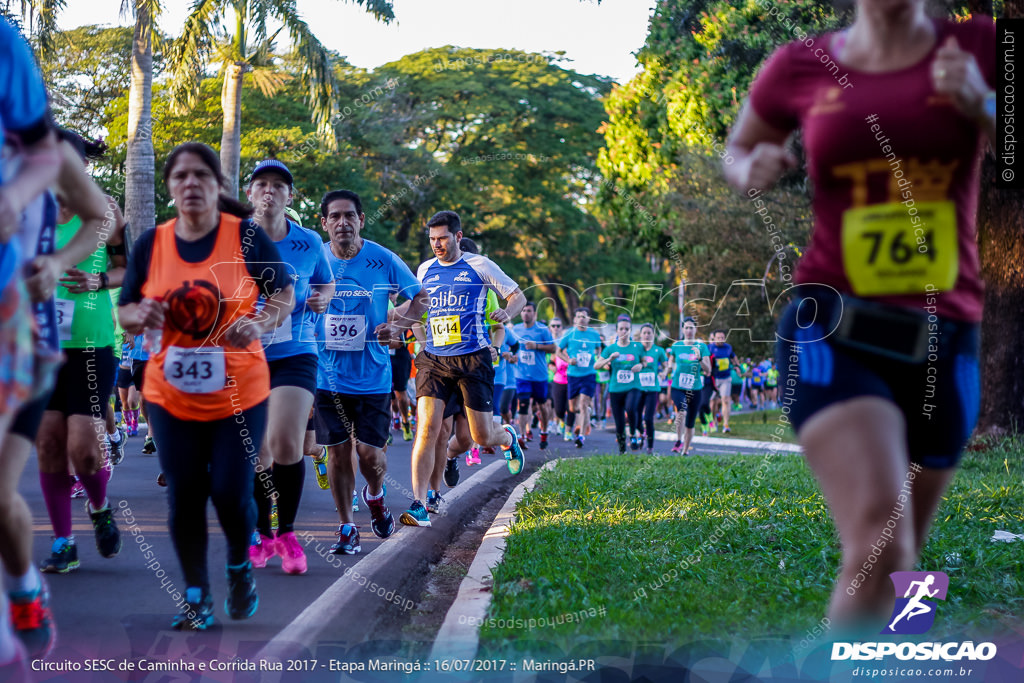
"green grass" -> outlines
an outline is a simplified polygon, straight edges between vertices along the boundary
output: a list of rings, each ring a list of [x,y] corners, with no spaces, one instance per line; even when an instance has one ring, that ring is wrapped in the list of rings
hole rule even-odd
[[[773,441],[773,435],[780,441],[786,443],[797,443],[796,435],[786,421],[780,422],[781,410],[768,410],[754,412],[732,413],[730,420],[730,434],[724,434],[719,431],[709,435],[713,438],[738,438],[762,441]],[[674,433],[674,425],[670,420],[657,424],[658,429]],[[699,419],[694,433],[699,436],[701,433]]]
[[[591,639],[683,644],[704,637],[800,636],[820,621],[825,612],[839,558],[834,528],[812,475],[798,455],[678,458],[601,456],[560,462],[519,505],[503,561],[496,570],[489,619],[511,621],[513,627],[492,621],[480,629],[484,650],[500,651],[517,640],[534,641],[537,647],[556,646],[566,651]],[[950,574],[950,592],[930,637],[949,633],[1005,631],[1024,611],[1024,575],[1019,568],[1023,544],[989,542],[996,528],[1024,534],[1024,446],[1007,442],[983,453],[969,453],[941,509],[919,566]],[[591,609],[603,610],[605,614],[527,630],[511,620],[550,619]]]

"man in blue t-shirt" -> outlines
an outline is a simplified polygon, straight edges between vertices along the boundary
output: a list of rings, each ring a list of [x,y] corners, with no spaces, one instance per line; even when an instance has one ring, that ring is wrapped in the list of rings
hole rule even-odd
[[[398,256],[377,243],[361,238],[365,217],[358,194],[347,190],[328,191],[321,203],[321,222],[330,240],[322,247],[334,280],[334,294],[322,319],[318,337],[320,350],[317,383],[317,442],[328,447],[330,485],[341,523],[338,542],[331,548],[334,554],[357,554],[360,550],[359,535],[353,521],[350,493],[354,487],[353,452],[358,456],[360,470],[367,482],[361,494],[371,513],[371,527],[375,535],[383,539],[393,534],[395,523],[384,501],[385,452],[391,424],[391,366],[387,343],[400,337],[422,314],[428,303],[426,291]],[[393,292],[410,301],[388,322],[389,295]]]
[[[553,417],[553,413],[548,396],[548,354],[556,351],[554,340],[548,327],[543,323],[537,321],[535,304],[527,301],[521,312],[522,322],[514,326],[513,330],[520,343],[518,362],[515,367],[520,433],[527,433],[531,400],[538,417],[541,431],[540,438],[540,449],[547,449],[547,426]]]
[[[732,367],[739,368],[739,362],[731,345],[725,342],[726,335],[724,330],[719,329],[712,332],[712,343],[710,347],[712,371],[715,393],[711,402],[712,413],[717,414],[719,403],[723,419],[723,433],[730,432],[729,422],[731,409]]]
[[[464,253],[459,246],[463,237],[460,218],[454,211],[440,211],[428,221],[428,238],[435,257],[420,265],[417,275],[430,298],[426,327],[426,344],[415,360],[417,371],[417,432],[413,450],[413,504],[400,518],[403,524],[414,526],[430,526],[425,505],[430,476],[434,466],[435,447],[446,405],[450,399],[461,399],[473,441],[483,447],[502,445],[510,472],[518,474],[524,464],[515,429],[492,422],[495,361],[499,352],[490,345],[490,322],[485,319],[487,291],[492,290],[508,304],[491,315],[493,323],[503,324],[519,313],[526,300],[520,289],[493,261],[481,255]]]
[[[568,395],[570,412],[567,417],[567,425],[573,430],[574,424],[578,426],[574,431],[577,448],[582,448],[585,436],[589,433],[592,404],[597,389],[595,362],[601,353],[602,341],[600,336],[596,331],[589,329],[590,313],[589,309],[581,307],[574,312],[574,327],[558,340],[558,355],[568,363]]]

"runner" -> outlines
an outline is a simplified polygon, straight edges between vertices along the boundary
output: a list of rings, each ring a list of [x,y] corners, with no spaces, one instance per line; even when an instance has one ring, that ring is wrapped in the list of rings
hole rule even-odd
[[[218,155],[204,144],[187,142],[174,148],[165,162],[163,176],[179,216],[146,232],[135,242],[119,303],[120,323],[129,334],[144,333],[151,357],[147,365],[143,393],[148,406],[151,429],[160,445],[159,458],[168,489],[170,533],[184,576],[186,588],[181,613],[172,620],[171,628],[205,630],[213,624],[214,607],[207,567],[207,502],[211,497],[226,538],[228,594],[223,607],[232,620],[249,618],[256,612],[259,601],[248,551],[255,522],[253,483],[266,424],[270,376],[260,337],[287,321],[293,307],[294,289],[276,246],[259,226],[248,219],[252,209],[219,193],[224,184]],[[268,297],[262,310],[257,305],[259,294]]]
[[[722,433],[727,433],[731,432],[729,423],[732,404],[733,368],[738,366],[739,362],[731,345],[725,342],[726,335],[724,330],[715,330],[712,334],[712,342],[710,346],[714,392],[711,401],[711,412],[715,415],[722,414]]]
[[[767,402],[767,408],[773,409],[778,407],[778,400],[777,389],[779,373],[773,358],[768,361],[769,366],[765,371],[765,391]]]
[[[32,514],[17,487],[30,452],[55,379],[59,349],[53,293],[61,274],[85,258],[111,230],[107,219],[108,201],[86,173],[78,154],[68,142],[61,142],[59,150],[61,162],[55,190],[62,204],[82,218],[82,229],[54,254],[54,239],[57,217],[57,199],[47,191],[25,207],[15,243],[19,246],[20,267],[38,319],[42,321],[32,356],[33,385],[36,395],[20,407],[14,415],[0,449],[0,539],[0,557],[3,561],[6,604],[0,598],[0,621],[4,622],[0,636],[0,671],[5,671],[16,641],[7,637],[10,624],[30,659],[42,659],[50,653],[56,641],[56,629],[49,605],[49,592],[44,579],[32,563]],[[30,95],[32,90],[26,89],[19,94]],[[0,22],[0,35],[7,28]],[[0,184],[0,196],[7,189]],[[9,200],[1,196],[0,205]],[[8,289],[4,299],[12,295]]]
[[[540,435],[540,449],[545,450],[548,445],[547,426],[551,419],[551,410],[548,393],[547,354],[555,352],[556,348],[551,334],[546,325],[537,321],[535,304],[527,301],[521,312],[522,322],[513,326],[513,331],[520,342],[519,361],[515,367],[519,414],[520,434],[525,434],[529,431],[531,403],[539,423]]]
[[[56,291],[57,325],[60,344],[67,360],[58,373],[54,390],[43,414],[36,437],[36,447],[43,495],[54,533],[51,555],[40,564],[41,571],[64,574],[79,567],[78,548],[72,532],[71,500],[73,480],[69,475],[69,469],[75,473],[88,498],[86,508],[93,525],[97,549],[104,558],[116,557],[121,548],[120,535],[107,499],[110,465],[105,453],[109,399],[113,390],[118,360],[112,300],[108,289],[120,286],[125,265],[124,221],[116,205],[108,198],[109,214],[102,237],[93,244],[94,251],[76,266],[66,270]],[[82,227],[82,219],[68,207],[61,205],[57,215],[56,245],[58,249],[67,245]],[[86,143],[71,132],[61,132],[79,153],[84,164]],[[124,444],[119,431],[115,429],[118,438],[110,443],[112,461],[121,460]]]
[[[590,434],[592,404],[597,388],[595,361],[601,352],[602,342],[600,335],[596,331],[589,329],[590,311],[583,306],[574,311],[573,328],[558,340],[558,356],[568,364],[568,395],[570,412],[567,416],[566,425],[567,432],[572,434],[577,448],[583,448],[586,436]]]
[[[995,147],[996,26],[988,16],[961,23],[929,17],[923,0],[885,6],[860,0],[852,27],[816,38],[815,44],[857,83],[855,89],[838,88],[834,76],[802,42],[781,47],[760,70],[728,144],[734,162],[724,168],[730,184],[751,197],[770,188],[795,160],[783,145],[797,127],[806,146],[815,218],[810,244],[793,278],[803,285],[780,321],[777,353],[781,399],[831,509],[842,544],[840,568],[828,614],[834,625],[857,623],[866,618],[881,626],[892,605],[891,572],[913,568],[941,498],[951,480],[978,413],[978,334],[983,302],[975,227],[979,179],[979,153],[985,137]],[[872,548],[884,530],[894,539],[876,554]],[[903,509],[906,497],[910,507],[889,530],[891,511]],[[869,555],[873,570],[862,576]]]
[[[494,289],[507,303],[505,308],[492,314],[491,319],[501,325],[519,313],[525,303],[525,298],[518,286],[485,256],[462,253],[459,243],[463,236],[459,216],[454,211],[440,211],[428,221],[428,236],[436,258],[420,264],[417,275],[430,295],[426,345],[416,359],[418,427],[413,449],[413,504],[401,517],[402,524],[430,527],[430,522],[423,502],[427,492],[435,447],[446,403],[453,397],[461,397],[473,440],[482,446],[502,445],[510,473],[518,474],[523,468],[523,456],[514,427],[496,425],[492,419],[494,374],[492,353],[483,316],[487,290]]]
[[[616,327],[616,342],[603,348],[601,356],[595,363],[595,368],[599,370],[609,368],[611,376],[608,389],[614,421],[619,454],[626,453],[626,435],[625,430],[628,419],[631,434],[635,441],[636,429],[636,408],[640,394],[636,375],[645,367],[642,361],[643,349],[642,344],[630,340],[632,324],[629,315],[619,315]]]
[[[325,194],[321,202],[321,223],[330,240],[322,246],[336,285],[323,321],[323,342],[321,346],[316,398],[317,442],[327,445],[330,485],[339,516],[338,540],[332,547],[332,553],[350,555],[361,552],[360,534],[354,522],[349,494],[356,486],[355,461],[366,482],[361,495],[371,514],[371,529],[378,538],[388,538],[395,530],[395,522],[385,502],[386,449],[391,425],[391,364],[386,345],[393,339],[400,339],[427,306],[426,291],[396,254],[362,236],[366,221],[360,197],[350,190],[334,190]],[[395,310],[393,324],[388,322],[389,297],[392,292],[411,301]]]
[[[556,435],[562,433],[566,430],[566,424],[568,408],[568,379],[567,375],[568,365],[567,361],[557,354],[557,348],[549,364],[554,363],[554,370],[552,378],[548,385],[552,403],[552,420],[554,424],[549,426],[549,433],[553,428]],[[554,317],[547,323],[557,347],[558,340],[564,336],[563,324],[560,318]]]
[[[668,360],[665,350],[654,343],[655,333],[653,325],[645,322],[641,327],[639,332],[640,342],[643,348],[641,359],[644,366],[637,376],[638,385],[640,393],[637,408],[637,422],[643,423],[647,444],[647,454],[652,454],[655,436],[654,419],[658,404],[658,396],[660,388],[660,380],[667,370]],[[638,440],[632,450],[637,450],[640,444]]]
[[[115,382],[123,408],[124,421],[127,428],[127,436],[133,437],[138,435],[139,415],[148,421],[147,414],[141,396],[145,366],[148,359],[148,354],[143,347],[143,335],[132,336],[124,334],[125,341],[122,347],[122,354]]]
[[[686,317],[682,327],[683,339],[676,342],[670,347],[668,354],[672,363],[672,398],[677,410],[675,421],[676,441],[671,452],[689,455],[697,415],[699,411],[700,398],[704,385],[704,374],[709,374],[711,368],[710,351],[704,342],[696,340],[696,323],[693,317]]]
[[[256,164],[245,189],[248,200],[255,208],[253,219],[276,245],[293,284],[295,304],[290,316],[277,329],[266,332],[261,339],[269,366],[271,393],[268,401],[266,430],[254,483],[257,516],[249,556],[254,568],[264,568],[275,555],[280,557],[283,570],[289,574],[304,574],[308,568],[305,554],[294,533],[294,525],[300,503],[305,476],[304,436],[316,389],[318,356],[314,330],[318,316],[326,310],[333,288],[332,273],[323,252],[323,241],[315,231],[304,228],[287,217],[284,210],[294,199],[294,178],[285,163],[269,158]],[[276,537],[271,522],[272,504],[277,512]]]

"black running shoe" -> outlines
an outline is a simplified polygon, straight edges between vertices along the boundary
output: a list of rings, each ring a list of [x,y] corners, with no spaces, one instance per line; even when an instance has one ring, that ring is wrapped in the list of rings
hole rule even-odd
[[[156,453],[157,450],[155,442],[151,436],[147,436],[144,442],[142,449],[142,453],[149,455]]]
[[[632,436],[631,439],[630,446],[631,450],[635,451],[639,449],[641,444],[641,439],[637,436]]]
[[[625,435],[616,435],[616,438],[618,446],[618,450],[619,454],[624,454],[626,451],[626,439]]]
[[[54,540],[52,548],[51,556],[45,560],[40,565],[40,571],[46,573],[56,573],[65,574],[80,567],[78,556],[76,543],[67,538],[61,537]]]
[[[252,564],[248,561],[241,567],[236,569],[232,568],[227,568],[228,588],[228,595],[224,605],[225,610],[231,619],[237,620],[250,618],[257,611],[259,600],[254,579]]]
[[[104,558],[113,558],[120,552],[122,545],[120,534],[114,519],[113,513],[109,505],[99,511],[91,512],[91,506],[87,502],[87,506],[94,529],[97,549]]]
[[[113,466],[119,465],[123,461],[124,455],[124,450],[127,439],[127,431],[122,427],[117,427],[115,432],[119,434],[120,438],[116,443],[108,440],[110,451],[110,461]]]
[[[364,485],[362,492],[362,497],[364,502],[368,506],[371,516],[371,529],[376,537],[384,539],[395,533],[395,522],[391,514],[384,501],[384,497],[386,494],[386,485],[382,490],[382,496],[375,500],[368,498],[368,487]]]
[[[459,461],[459,457],[448,459],[444,472],[444,481],[450,488],[455,486],[460,482]]]
[[[186,595],[186,602],[182,609],[182,612],[173,618],[171,625],[174,630],[183,630],[204,631],[214,624],[214,605],[212,597],[209,593],[203,594],[201,588],[187,588]]]
[[[358,529],[355,525],[349,524],[342,524],[337,533],[339,539],[331,548],[331,553],[335,555],[351,555],[358,554],[361,550],[360,538]]]

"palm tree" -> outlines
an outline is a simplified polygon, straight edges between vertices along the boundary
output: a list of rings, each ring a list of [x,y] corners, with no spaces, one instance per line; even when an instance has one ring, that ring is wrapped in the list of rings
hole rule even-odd
[[[53,48],[53,39],[57,29],[56,21],[58,14],[66,7],[66,0],[19,0],[22,23],[26,36],[30,35],[34,37],[38,44],[41,56],[48,56]],[[9,17],[14,17],[13,0],[4,0],[2,14]]]
[[[241,99],[244,75],[249,72],[253,73],[255,84],[266,94],[272,94],[286,78],[272,69],[274,40],[281,31],[285,31],[298,55],[303,83],[308,87],[313,121],[329,146],[335,144],[331,121],[335,108],[335,80],[328,52],[300,16],[294,0],[195,0],[180,37],[174,41],[169,54],[173,102],[179,109],[194,106],[206,62],[215,56],[220,62],[223,81],[221,102],[224,118],[221,146],[221,163],[229,185],[228,195],[237,196],[240,159]],[[350,0],[364,7],[376,18],[389,22],[394,18],[392,0]],[[233,36],[221,27],[228,10],[233,10]],[[269,21],[277,21],[283,26],[272,34],[268,27]]]
[[[121,14],[133,13],[135,20],[132,48],[131,73],[127,130],[127,151],[125,171],[125,216],[130,226],[129,245],[144,230],[155,225],[155,156],[152,137],[153,126],[152,115],[153,43],[155,21],[162,9],[159,0],[122,0]]]

